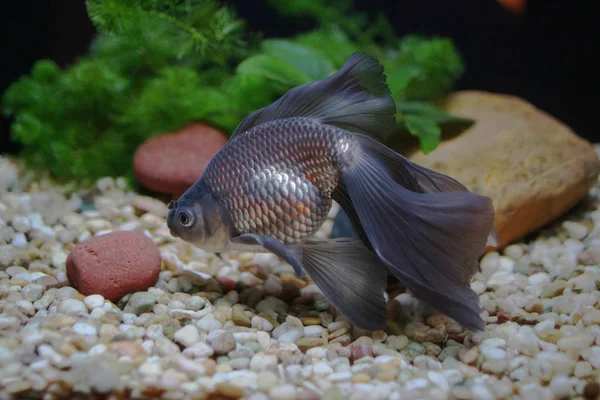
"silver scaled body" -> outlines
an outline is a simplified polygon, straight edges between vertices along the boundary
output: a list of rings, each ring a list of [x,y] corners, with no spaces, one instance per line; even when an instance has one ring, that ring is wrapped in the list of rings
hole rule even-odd
[[[210,188],[215,199],[228,210],[233,227],[238,234],[249,233],[274,237],[285,243],[298,243],[314,234],[324,224],[332,204],[332,195],[340,181],[340,169],[352,163],[359,149],[352,135],[345,130],[306,118],[292,118],[262,124],[238,135],[211,160],[203,179]]]

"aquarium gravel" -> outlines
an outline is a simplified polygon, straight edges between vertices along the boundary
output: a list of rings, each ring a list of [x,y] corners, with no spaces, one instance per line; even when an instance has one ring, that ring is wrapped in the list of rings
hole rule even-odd
[[[389,313],[394,322],[384,331],[366,332],[354,328],[333,310],[312,281],[296,277],[291,267],[270,254],[233,253],[216,256],[171,237],[164,220],[165,204],[127,190],[122,179],[102,178],[87,196],[76,195],[69,186],[57,186],[45,180],[24,185],[14,166],[2,157],[0,193],[0,398],[57,398],[109,394],[109,398],[145,398],[344,399],[477,399],[518,398],[527,399],[594,398],[600,391],[598,383],[600,363],[600,184],[591,190],[589,198],[561,220],[527,239],[485,256],[471,286],[479,294],[487,325],[485,332],[469,333],[446,317],[425,308],[408,293],[397,294]],[[65,265],[70,249],[90,237],[120,230],[132,230],[144,233],[158,245],[163,261],[158,281],[146,291],[127,296],[115,304],[98,295],[84,296],[69,285]],[[333,224],[329,219],[319,234],[325,236]],[[6,191],[5,187],[28,187],[27,191]]]

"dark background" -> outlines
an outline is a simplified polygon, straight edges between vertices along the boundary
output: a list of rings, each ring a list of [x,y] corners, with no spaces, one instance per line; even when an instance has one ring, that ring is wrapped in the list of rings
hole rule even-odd
[[[577,0],[529,0],[522,15],[511,13],[494,0],[355,0],[356,8],[371,15],[382,10],[392,22],[399,35],[410,33],[446,35],[453,38],[466,62],[467,71],[455,89],[477,89],[518,95],[560,119],[574,129],[577,134],[592,141],[600,141],[597,120],[599,102],[595,96],[598,85],[598,63],[591,58],[600,48],[597,14],[593,12],[593,1]],[[62,66],[66,66],[86,51],[94,32],[86,13],[84,0],[21,0],[9,6],[4,2],[0,17],[0,92],[21,75],[28,74],[35,59],[50,58]],[[268,36],[288,36],[311,27],[309,21],[280,22],[264,0],[230,0],[224,2],[235,6],[240,16],[247,21],[249,29],[262,31]],[[0,122],[0,152],[17,152],[18,146],[9,140],[9,121],[3,118]]]

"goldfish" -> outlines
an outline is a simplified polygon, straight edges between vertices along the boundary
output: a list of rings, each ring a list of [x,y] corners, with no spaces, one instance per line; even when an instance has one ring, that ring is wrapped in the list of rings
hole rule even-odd
[[[332,305],[356,327],[371,330],[384,329],[386,322],[386,286],[389,278],[396,278],[421,301],[472,330],[484,330],[479,298],[469,285],[486,246],[497,242],[493,225],[494,210],[491,198],[470,192],[454,178],[417,165],[379,141],[396,130],[396,106],[387,84],[383,66],[375,59],[363,53],[353,53],[338,71],[325,78],[294,87],[271,104],[250,114],[240,122],[225,145],[215,154],[198,180],[168,206],[167,224],[173,236],[210,252],[238,251],[272,253],[289,264],[299,278],[309,276]],[[351,220],[356,237],[316,239],[314,235],[324,224],[335,200]]]

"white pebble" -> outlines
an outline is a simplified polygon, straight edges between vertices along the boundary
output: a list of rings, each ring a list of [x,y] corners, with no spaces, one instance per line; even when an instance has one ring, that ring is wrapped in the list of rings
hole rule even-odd
[[[91,233],[90,232],[86,230],[87,231],[83,231],[78,237],[77,241],[78,243],[82,243],[89,239],[91,237]]]
[[[269,331],[273,330],[273,326],[269,321],[264,318],[254,315],[251,320],[251,324],[252,328],[262,331],[271,332]]]
[[[301,338],[303,335],[303,331],[304,330],[295,328],[286,332],[278,337],[279,342],[294,342]]]
[[[37,229],[32,230],[30,233],[31,238],[36,239],[40,239],[46,241],[50,241],[56,238],[56,234],[54,230],[48,226],[44,226]]]
[[[327,349],[319,346],[320,347],[315,347],[311,348],[306,351],[306,355],[310,357],[322,359],[326,357],[327,353]]]
[[[272,354],[258,353],[251,357],[250,365],[250,369],[256,372],[266,370],[270,370],[275,371],[277,367],[278,361],[277,355]]]
[[[480,295],[484,293],[486,289],[486,285],[482,282],[478,281],[473,281],[471,284],[471,289],[478,295]]]
[[[36,311],[31,301],[25,300],[18,300],[15,304],[19,310],[20,309],[26,316],[31,316],[35,315]]]
[[[495,287],[496,287],[508,284],[514,281],[515,277],[511,272],[505,271],[498,271],[492,275],[488,281],[488,286]]]
[[[342,381],[349,380],[352,378],[352,373],[348,371],[344,372],[336,372],[332,374],[328,377],[331,382],[338,382]]]
[[[95,295],[90,295],[85,298],[84,302],[87,307],[91,310],[93,310],[99,308],[103,306],[105,300],[103,296],[98,294],[93,294]]]
[[[11,245],[15,247],[25,247],[27,244],[27,240],[24,234],[22,233],[19,233],[15,234],[11,242]]]
[[[37,230],[42,228],[46,226],[45,225],[42,217],[41,214],[37,213],[33,213],[26,216],[29,220],[31,229]]]
[[[503,338],[493,337],[495,338],[490,338],[486,339],[482,342],[481,347],[498,348],[502,348],[506,347],[506,342]]]
[[[28,272],[28,270],[20,266],[13,266],[6,268],[5,272],[11,277],[14,277],[18,275],[27,274]]]
[[[494,347],[483,347],[483,345],[480,349],[483,356],[488,360],[496,360],[505,359],[506,357],[506,351],[502,349]]]
[[[577,240],[583,239],[588,233],[588,228],[584,225],[576,222],[570,221],[566,221],[563,223],[563,227],[571,237]]]
[[[294,400],[296,397],[296,390],[294,386],[290,384],[284,384],[274,388],[269,391],[269,395],[271,399],[276,400]]]
[[[96,233],[103,230],[110,229],[112,224],[108,221],[103,219],[97,218],[99,219],[92,219],[87,221],[86,226],[92,233]]]
[[[514,268],[515,260],[514,260],[509,257],[504,256],[500,256],[498,259],[498,271],[504,271],[512,273]]]
[[[543,272],[539,272],[529,276],[528,279],[529,284],[536,286],[542,286],[547,284],[551,282],[551,278],[550,277],[547,273]]]
[[[53,254],[51,262],[54,267],[57,268],[64,267],[65,263],[67,259],[68,255],[67,253],[61,250],[59,250]]]
[[[20,325],[20,321],[17,317],[11,316],[0,316],[0,329],[5,329],[9,328],[12,329],[17,327]]]
[[[193,325],[187,325],[177,331],[174,335],[174,340],[179,343],[186,347],[189,347],[196,343],[199,339],[199,332],[197,327]]]
[[[24,216],[17,215],[12,218],[10,222],[11,222],[12,227],[18,232],[26,232],[30,230],[31,226],[30,222],[28,218]]]
[[[161,367],[159,363],[157,362],[147,362],[139,366],[139,372],[144,375],[152,375],[152,376],[161,374],[163,372]]]
[[[103,354],[107,351],[107,346],[104,344],[100,343],[95,345],[91,348],[89,349],[88,354],[93,356],[97,356]]]
[[[539,334],[540,333],[546,330],[554,328],[556,323],[553,319],[547,319],[545,320],[540,322],[535,325],[534,328],[535,332]]]
[[[574,383],[575,383],[573,379],[566,376],[556,376],[550,381],[549,387],[556,399],[557,398],[571,398],[574,394]]]
[[[512,258],[513,260],[517,260],[521,258],[524,254],[524,251],[521,245],[508,245],[504,250],[504,254],[508,257]]]
[[[86,336],[90,335],[97,335],[97,332],[96,328],[92,325],[86,323],[78,322],[73,325],[72,329],[74,333]]]
[[[208,332],[222,328],[222,326],[221,322],[214,318],[213,314],[209,314],[201,319],[195,324],[197,328]]]
[[[61,301],[58,306],[58,312],[66,314],[87,314],[87,308],[84,303],[76,299],[67,298]]]
[[[319,325],[310,325],[312,326],[308,326],[304,327],[304,336],[307,337],[321,337],[325,328]]]
[[[313,372],[318,375],[328,375],[334,372],[330,365],[325,362],[317,362],[313,367]]]
[[[483,275],[487,278],[491,277],[498,269],[499,260],[500,256],[497,252],[489,252],[484,255],[481,260],[480,265]]]
[[[449,390],[449,386],[448,382],[446,378],[442,373],[435,371],[429,371],[428,374],[428,379],[435,384],[445,391]]]
[[[589,362],[593,367],[597,369],[600,368],[600,346],[593,346],[593,347],[581,351],[581,354],[584,360]]]
[[[95,308],[90,312],[90,316],[95,319],[100,319],[106,315],[106,311],[102,308]]]
[[[203,358],[212,356],[214,353],[214,349],[206,343],[202,342],[197,342],[184,350],[183,353],[186,356],[194,358]]]
[[[411,391],[427,387],[428,383],[426,379],[420,378],[415,378],[417,379],[412,379],[406,382],[406,387],[404,388],[408,391]]]

